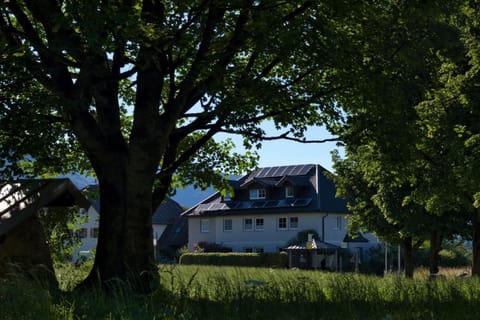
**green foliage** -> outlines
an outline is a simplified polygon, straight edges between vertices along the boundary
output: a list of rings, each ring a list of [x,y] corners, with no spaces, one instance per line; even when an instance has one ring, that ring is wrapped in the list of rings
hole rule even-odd
[[[349,70],[365,78],[352,86],[350,94],[341,98],[346,117],[345,125],[337,130],[346,146],[346,158],[342,159],[336,154],[334,159],[337,176],[333,178],[337,185],[338,194],[346,198],[353,213],[350,224],[353,230],[359,229],[374,232],[381,238],[393,243],[399,243],[406,239],[412,239],[419,243],[428,238],[430,232],[439,232],[443,237],[450,238],[466,233],[470,219],[472,191],[466,192],[458,183],[464,185],[476,180],[478,172],[470,173],[466,171],[470,166],[467,162],[476,163],[478,159],[473,150],[465,152],[461,135],[470,135],[459,120],[478,124],[473,100],[456,110],[456,106],[467,94],[461,90],[473,82],[464,78],[463,71],[469,69],[465,64],[467,50],[462,38],[462,22],[470,21],[463,16],[464,4],[461,0],[447,3],[424,3],[431,8],[406,7],[406,2],[392,3],[376,23],[394,22],[385,27],[389,34],[371,34],[371,43],[378,43],[374,52],[366,46],[358,48],[358,60]],[[375,30],[366,22],[366,34]],[[446,90],[447,82],[453,87]]]
[[[91,269],[93,265],[93,261],[86,261],[85,263],[79,264],[73,264],[68,262],[58,263],[55,264],[55,268],[56,276],[58,280],[59,284],[59,289],[63,291],[70,291],[74,290],[76,286],[83,280]]]
[[[472,252],[465,245],[464,240],[459,240],[455,241],[443,241],[442,245],[442,249],[439,253],[440,259],[439,263],[440,267],[467,267],[471,266],[472,262]],[[420,248],[416,257],[416,266],[428,266],[429,262],[428,262],[430,251],[430,247],[427,241],[421,248]]]
[[[47,239],[47,243],[50,249],[54,263],[62,263],[70,260],[73,256],[75,250],[80,247],[81,241],[76,234],[76,232],[82,223],[86,222],[86,218],[85,214],[79,213],[79,209],[75,207],[71,208],[52,208],[42,211],[41,219]]]
[[[59,293],[53,295],[32,283],[17,278],[2,282],[0,288],[0,318],[5,319],[166,319],[260,319],[270,318],[281,319],[441,319],[475,319],[480,311],[478,304],[480,296],[478,279],[445,277],[431,281],[426,277],[418,277],[414,280],[405,279],[395,276],[379,277],[351,274],[340,274],[309,271],[251,268],[199,266],[176,266],[162,266],[161,273],[161,289],[145,296],[135,294],[128,285],[118,282],[113,292],[107,292],[97,289]],[[82,277],[72,266],[65,266],[64,273],[72,273]]]
[[[37,283],[31,281],[31,279],[26,279],[19,275],[15,275],[6,280],[0,278],[0,318],[5,319],[51,319],[56,318],[58,308],[56,308],[53,300],[49,292]]]
[[[96,1],[0,2],[0,148],[1,170],[8,174],[46,175],[69,171],[85,171],[96,175],[100,185],[101,229],[107,231],[99,239],[100,254],[91,279],[130,274],[143,274],[152,268],[153,248],[149,247],[151,220],[146,212],[160,204],[175,187],[190,184],[202,188],[212,185],[226,192],[228,187],[222,172],[241,173],[256,166],[258,158],[255,152],[235,153],[231,140],[213,139],[220,133],[241,135],[249,149],[265,139],[287,138],[302,141],[307,126],[335,123],[340,117],[335,93],[342,85],[334,76],[337,64],[344,64],[350,41],[345,34],[355,26],[343,27],[352,19],[359,21],[355,5],[347,6],[348,1],[326,3],[305,0],[285,1],[136,1],[102,2]],[[272,122],[282,133],[276,137],[268,137],[260,125],[266,121]]]
[[[102,225],[119,222],[100,240],[106,242],[103,252],[122,235],[127,246],[117,249],[124,255],[153,255],[153,251],[128,246],[139,243],[150,222],[140,207],[152,198],[161,202],[174,187],[189,184],[203,188],[212,184],[226,193],[229,189],[221,172],[239,173],[255,166],[258,159],[256,153],[236,154],[230,140],[214,140],[215,134],[226,133],[242,135],[247,148],[260,147],[262,140],[282,138],[303,141],[306,128],[313,125],[325,125],[345,143],[348,162],[337,161],[339,193],[347,197],[354,212],[353,225],[375,231],[385,239],[400,240],[425,237],[426,227],[436,228],[449,237],[468,222],[463,213],[478,207],[480,173],[477,169],[480,146],[478,83],[480,53],[478,37],[478,8],[469,1],[294,1],[174,1],[66,2],[4,1],[0,6],[0,157],[5,174],[50,174],[72,170],[96,171],[102,190],[102,218]],[[151,257],[122,257],[112,265],[102,264],[105,274],[126,261],[150,261]],[[260,124],[271,121],[281,134],[269,138]],[[137,203],[134,189],[146,197]],[[121,230],[121,226],[138,226],[138,229]],[[116,208],[107,195],[120,202]]]
[[[179,263],[183,265],[204,265],[227,266],[236,266],[259,267],[283,268],[287,266],[287,257],[286,253],[185,253],[180,258]]]
[[[313,229],[309,229],[305,230],[299,231],[295,237],[291,239],[287,242],[287,246],[293,245],[304,244],[308,241],[308,235],[311,234],[313,238],[314,239],[319,240],[319,236],[317,231]]]

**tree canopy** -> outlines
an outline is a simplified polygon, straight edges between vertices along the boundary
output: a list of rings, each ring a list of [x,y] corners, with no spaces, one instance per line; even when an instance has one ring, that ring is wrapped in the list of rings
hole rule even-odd
[[[337,165],[342,171],[338,180],[345,190],[355,191],[361,184],[365,189],[350,200],[356,208],[366,202],[377,209],[362,209],[361,216],[354,220],[365,226],[371,225],[370,221],[381,218],[375,211],[387,207],[392,199],[384,196],[386,190],[395,190],[397,209],[389,212],[390,222],[402,227],[413,226],[420,230],[408,229],[420,237],[425,231],[448,238],[465,233],[467,226],[473,224],[474,260],[472,273],[478,275],[480,269],[478,249],[478,213],[475,195],[478,191],[477,149],[478,103],[478,68],[478,10],[472,2],[455,1],[436,8],[433,15],[426,14],[416,21],[425,23],[423,28],[417,29],[427,31],[419,38],[415,37],[421,34],[411,33],[406,38],[414,41],[402,48],[388,64],[376,81],[353,91],[352,100],[343,102],[347,115],[347,121],[341,133],[346,145],[348,161],[337,159]],[[410,218],[402,211],[412,205],[416,208]]]
[[[335,93],[350,83],[341,81],[334,69],[349,60],[351,35],[357,27],[351,21],[360,17],[356,9],[368,10],[368,5],[353,6],[347,1],[196,1],[86,1],[2,1],[0,25],[1,113],[0,142],[4,173],[40,174],[73,170],[93,170],[99,182],[101,211],[97,252],[94,267],[84,284],[105,283],[111,278],[134,279],[139,288],[148,289],[156,275],[153,258],[151,215],[153,205],[164,199],[172,183],[225,186],[219,174],[226,171],[235,174],[255,165],[256,154],[239,155],[232,152],[231,141],[213,141],[214,135],[222,132],[243,135],[246,147],[260,144],[264,138],[282,138],[303,141],[303,133],[309,125],[332,125],[339,117]],[[267,137],[260,124],[268,119],[284,132],[276,137]]]
[[[0,154],[3,174],[41,174],[74,170],[93,171],[100,183],[100,228],[94,268],[84,284],[107,283],[111,278],[130,279],[140,289],[149,290],[157,275],[153,260],[151,213],[154,205],[163,200],[173,185],[191,183],[201,187],[212,183],[221,188],[226,186],[221,172],[237,174],[256,165],[255,153],[235,154],[231,141],[215,141],[214,136],[219,133],[240,134],[248,148],[258,145],[265,139],[289,139],[302,142],[308,125],[324,125],[341,138],[354,162],[345,164],[344,168],[358,164],[361,169],[352,181],[365,180],[356,187],[374,203],[386,219],[413,225],[404,217],[419,208],[435,214],[448,211],[433,200],[439,195],[434,186],[447,177],[476,176],[477,133],[476,106],[478,67],[478,9],[461,1],[309,1],[238,1],[202,0],[172,1],[147,0],[101,1],[18,0],[1,2],[0,37]],[[427,158],[438,145],[445,147],[440,163],[457,163],[447,174]],[[457,178],[456,190],[467,190],[471,199],[479,198],[473,180]],[[260,124],[271,120],[282,133],[269,138]],[[455,120],[444,106],[463,106],[462,122]],[[462,139],[462,148],[455,158],[451,141]],[[435,132],[442,132],[443,142],[432,141]],[[445,114],[450,122],[450,127],[443,126]],[[458,208],[454,200],[447,210]],[[451,104],[444,103],[454,92]],[[427,163],[431,169],[421,171]]]

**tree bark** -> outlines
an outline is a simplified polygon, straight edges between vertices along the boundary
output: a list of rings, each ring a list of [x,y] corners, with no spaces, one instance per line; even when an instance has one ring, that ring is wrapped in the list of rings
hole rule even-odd
[[[152,171],[154,161],[150,159],[139,160],[130,162],[121,159],[97,172],[100,192],[100,210],[99,233],[94,265],[90,273],[83,283],[81,287],[85,286],[100,285],[108,289],[113,279],[119,279],[128,282],[137,292],[149,292],[158,286],[158,273],[154,261],[153,232],[151,219],[152,213],[152,192],[154,175]]]
[[[404,255],[404,261],[405,277],[409,278],[413,278],[414,269],[413,260],[413,256],[414,252],[412,243],[412,239],[411,237],[407,237],[402,240],[402,244]]]
[[[474,211],[472,219],[473,226],[472,245],[472,276],[480,276],[480,209],[476,208]]]
[[[436,275],[439,271],[439,253],[441,249],[442,240],[442,236],[441,233],[437,230],[432,230],[430,236],[430,248],[429,267],[430,275]]]

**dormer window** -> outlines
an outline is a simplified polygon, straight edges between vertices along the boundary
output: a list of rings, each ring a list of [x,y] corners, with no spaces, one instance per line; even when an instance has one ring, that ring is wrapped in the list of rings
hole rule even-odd
[[[258,188],[254,189],[250,189],[250,198],[251,200],[264,199],[266,198],[266,190],[262,188]]]
[[[285,197],[288,198],[293,198],[294,196],[294,188],[292,186],[289,186],[285,187]]]

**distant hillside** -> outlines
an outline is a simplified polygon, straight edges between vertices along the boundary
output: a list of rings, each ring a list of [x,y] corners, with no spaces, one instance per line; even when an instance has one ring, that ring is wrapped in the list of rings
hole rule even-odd
[[[188,186],[184,189],[177,189],[175,196],[171,198],[178,203],[183,207],[190,208],[197,204],[211,195],[216,192],[213,187],[207,188],[209,189],[203,190],[197,189],[192,186]]]
[[[197,189],[192,186],[188,186],[183,189],[177,189],[176,195],[171,198],[178,203],[183,207],[190,208],[197,204],[211,195],[215,192],[215,188],[211,187],[205,190]],[[77,173],[74,173],[58,177],[62,177],[70,178],[77,188],[82,189],[89,185],[93,185],[98,183],[95,179],[91,178],[87,178]],[[235,179],[238,177],[234,177],[231,179]]]
[[[209,187],[209,188],[205,190],[197,189],[192,186],[188,186],[184,189],[177,189],[176,195],[171,198],[182,206],[189,209],[190,208],[202,201],[217,191],[213,187]],[[229,178],[231,180],[237,180],[241,177],[233,175],[230,175]]]

